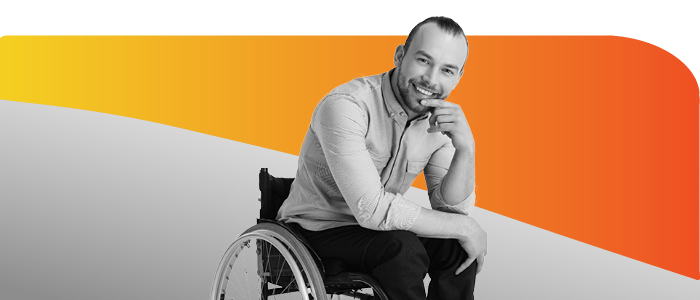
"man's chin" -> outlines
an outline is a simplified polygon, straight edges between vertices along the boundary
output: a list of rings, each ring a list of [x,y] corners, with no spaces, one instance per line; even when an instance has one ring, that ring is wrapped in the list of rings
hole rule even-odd
[[[430,107],[427,107],[420,104],[421,99],[422,100],[426,99],[428,98],[417,97],[414,95],[410,95],[410,91],[406,93],[401,93],[403,105],[413,113],[420,114],[418,115],[423,114],[429,111]],[[411,99],[409,100],[406,99]]]
[[[425,106],[418,104],[420,102],[416,102],[416,106],[409,106],[409,107],[411,111],[420,115],[420,114],[424,114],[428,112],[430,108],[430,107]],[[423,99],[419,99],[418,101],[422,100]]]
[[[425,106],[420,104],[421,101],[424,100],[429,100],[433,98],[425,97],[418,97],[415,101],[415,106],[414,108],[418,110],[423,112],[427,112],[431,107]]]

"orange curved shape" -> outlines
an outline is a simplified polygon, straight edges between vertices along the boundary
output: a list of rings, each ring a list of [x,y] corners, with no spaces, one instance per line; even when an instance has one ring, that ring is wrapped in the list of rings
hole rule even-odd
[[[464,76],[449,100],[463,105],[477,142],[477,206],[527,223],[689,277],[700,279],[699,267],[698,144],[698,84],[684,64],[661,48],[632,39],[606,36],[469,36],[471,50]],[[315,104],[331,89],[356,77],[382,73],[392,68],[393,50],[406,38],[399,36],[247,37],[1,37],[0,41],[0,99],[76,108],[152,121],[297,155]],[[426,189],[421,178],[414,185]]]

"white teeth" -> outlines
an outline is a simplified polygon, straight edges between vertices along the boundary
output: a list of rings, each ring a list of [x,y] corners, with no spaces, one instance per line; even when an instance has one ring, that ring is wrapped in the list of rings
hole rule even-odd
[[[418,91],[427,96],[433,96],[431,95],[433,94],[428,91],[417,86],[415,86]]]

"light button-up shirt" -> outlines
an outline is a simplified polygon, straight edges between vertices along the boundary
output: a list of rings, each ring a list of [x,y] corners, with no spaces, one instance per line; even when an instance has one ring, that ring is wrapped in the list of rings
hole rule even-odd
[[[392,91],[390,80],[392,71],[383,74],[355,79],[334,89],[320,101],[313,113],[310,125],[301,147],[298,170],[288,198],[279,210],[278,217],[282,221],[299,223],[304,229],[317,231],[347,225],[357,225],[376,230],[406,230],[412,227],[422,207],[402,196],[408,189],[420,172],[424,171],[431,207],[445,212],[469,214],[474,207],[475,192],[456,205],[449,205],[443,200],[440,190],[442,180],[449,168],[455,149],[448,137],[439,133],[428,133],[428,113],[409,122],[406,114]]]

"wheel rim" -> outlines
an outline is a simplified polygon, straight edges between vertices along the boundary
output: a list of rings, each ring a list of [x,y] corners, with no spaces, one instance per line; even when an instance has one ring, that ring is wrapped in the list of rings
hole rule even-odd
[[[212,300],[264,299],[266,295],[269,300],[297,299],[308,300],[313,298],[313,290],[307,283],[303,274],[297,263],[288,263],[297,261],[294,256],[283,243],[278,240],[279,236],[274,232],[262,229],[245,233],[231,245],[224,256],[217,272],[212,295]],[[264,256],[268,259],[260,259]]]

